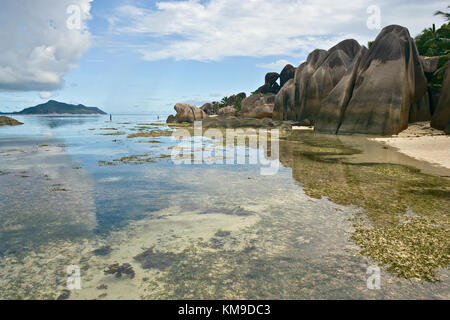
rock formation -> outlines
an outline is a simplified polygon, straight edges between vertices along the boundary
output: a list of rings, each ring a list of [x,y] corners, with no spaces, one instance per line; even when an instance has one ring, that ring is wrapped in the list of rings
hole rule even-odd
[[[335,134],[338,130],[345,112],[348,102],[350,101],[360,65],[362,60],[368,52],[366,48],[362,47],[352,62],[346,73],[338,83],[324,100],[315,122],[315,130]]]
[[[20,122],[12,118],[11,118],[4,116],[0,116],[0,126],[14,126],[21,125],[24,124]]]
[[[277,81],[280,76],[279,74],[274,72],[271,72],[266,74],[265,79],[265,83],[264,85],[257,89],[255,93],[260,93],[264,94],[271,93],[277,94],[280,89],[280,87],[276,81]]]
[[[227,107],[222,108],[218,110],[216,114],[219,116],[226,117],[233,117],[237,116],[238,111],[237,110],[235,107],[231,106],[227,106]]]
[[[296,68],[290,64],[287,64],[283,69],[280,74],[280,88],[284,88],[283,87],[289,80],[294,78]]]
[[[272,118],[272,116],[275,100],[275,95],[254,94],[247,98],[242,101],[241,116],[247,118]]]
[[[209,103],[205,103],[200,109],[204,111],[207,115],[212,115],[216,112],[214,111],[219,108],[219,105],[217,104]]]
[[[350,39],[341,42],[327,51],[318,49],[309,54],[307,61],[301,64],[295,71],[294,81],[289,84],[285,83],[282,89],[278,94],[275,105],[274,112],[275,119],[286,120],[294,120],[298,121],[309,120],[314,121],[323,101],[344,75],[361,47],[355,40]]]
[[[410,106],[423,97],[427,89],[427,83],[416,46],[407,29],[396,25],[391,25],[383,29],[376,39],[361,63],[351,98],[346,108],[342,123],[337,133],[351,133],[382,134],[387,135],[396,134],[407,128],[410,115]]]
[[[446,68],[444,81],[443,81],[441,93],[437,107],[433,115],[431,122],[431,126],[437,129],[444,130],[448,134],[450,134],[450,62],[448,62]]]
[[[174,108],[177,113],[175,116],[169,116],[166,122],[171,123],[177,122],[178,123],[187,122],[191,122],[191,123],[197,120],[201,120],[207,117],[206,113],[202,110],[194,106],[188,105],[190,104],[177,103],[174,107]]]

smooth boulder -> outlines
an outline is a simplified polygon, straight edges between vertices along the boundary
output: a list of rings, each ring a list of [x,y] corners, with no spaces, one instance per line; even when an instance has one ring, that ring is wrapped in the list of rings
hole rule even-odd
[[[177,123],[187,122],[191,123],[198,120],[201,120],[207,117],[206,113],[202,110],[194,106],[188,105],[190,104],[177,103],[174,107],[176,114],[174,118]]]
[[[397,134],[408,127],[409,116],[411,106],[424,96],[427,89],[427,82],[415,43],[406,28],[396,25],[391,25],[383,29],[376,39],[361,63],[351,98],[346,108],[342,123],[338,131],[341,134],[355,133],[388,135]]]
[[[226,117],[233,117],[237,116],[238,111],[232,106],[229,106],[222,108],[218,110],[216,114],[219,116]]]
[[[243,100],[242,103],[241,116],[245,118],[260,118],[258,119],[267,118],[272,118],[273,111],[275,102],[275,95],[255,94]]]
[[[283,87],[289,80],[294,78],[296,68],[290,64],[287,64],[283,69],[280,74],[280,88],[284,88]]]

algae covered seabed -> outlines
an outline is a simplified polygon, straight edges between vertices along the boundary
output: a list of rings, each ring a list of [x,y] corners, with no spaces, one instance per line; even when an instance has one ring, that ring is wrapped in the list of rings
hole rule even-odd
[[[419,298],[450,299],[449,258],[449,224],[450,190],[449,172],[412,159],[363,137],[340,137],[295,131],[279,140],[279,172],[272,176],[261,176],[259,165],[175,165],[169,156],[177,142],[167,132],[176,129],[158,123],[154,117],[117,116],[113,122],[105,121],[107,117],[22,117],[23,129],[0,129],[0,299],[240,299],[368,299]],[[367,289],[367,269],[372,266],[381,266],[381,290]],[[76,266],[80,272],[81,289],[67,291],[68,266]],[[221,141],[207,141],[202,146],[213,143],[220,145]]]

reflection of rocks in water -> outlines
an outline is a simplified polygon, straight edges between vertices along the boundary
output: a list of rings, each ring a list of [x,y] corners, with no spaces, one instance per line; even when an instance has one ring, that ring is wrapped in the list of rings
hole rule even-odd
[[[153,268],[163,270],[182,259],[185,253],[162,252],[154,249],[154,247],[146,250],[133,258],[140,263],[143,269],[151,269]]]
[[[52,140],[52,144],[40,149],[37,141],[20,142],[21,152],[8,154],[2,157],[2,165],[10,174],[0,176],[0,254],[18,252],[36,247],[42,244],[59,239],[90,236],[96,225],[95,207],[92,195],[93,187],[90,177],[82,170],[72,170],[74,163],[73,159],[63,152],[63,148],[53,146],[56,141]],[[4,146],[0,147],[0,151],[7,150],[10,142],[6,142]],[[25,174],[28,179],[21,179]]]
[[[365,249],[362,253],[383,264],[387,270],[404,277],[416,277],[426,280],[432,280],[435,276],[433,269],[449,267],[449,254],[441,254],[450,249],[450,238],[441,235],[448,234],[450,224],[449,213],[445,208],[450,208],[450,180],[424,174],[417,169],[404,165],[384,163],[363,163],[351,162],[347,156],[360,152],[352,147],[342,143],[339,137],[303,134],[280,142],[280,159],[283,164],[292,168],[292,174],[295,180],[301,183],[305,193],[314,198],[326,197],[333,202],[342,205],[353,205],[364,209],[373,228],[362,227],[359,223],[355,222],[358,232],[352,239]],[[405,220],[408,210],[419,216],[428,217],[425,221],[415,219],[406,229],[399,224]],[[420,235],[420,243],[415,243],[409,235]],[[397,239],[400,241],[392,241],[388,239]]]
[[[97,256],[105,256],[109,255],[112,251],[112,250],[111,246],[107,245],[105,246],[103,246],[92,251],[93,254]]]
[[[115,275],[116,278],[121,278],[123,274],[124,275],[129,276],[127,277],[133,278],[135,277],[135,273],[130,263],[124,263],[121,265],[117,263],[114,264],[110,265],[107,270],[103,270],[105,274],[110,274]]]

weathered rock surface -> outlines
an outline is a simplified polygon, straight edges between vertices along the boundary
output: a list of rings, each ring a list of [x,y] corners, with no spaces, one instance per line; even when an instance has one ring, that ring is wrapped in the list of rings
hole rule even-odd
[[[427,88],[427,83],[416,46],[407,29],[396,25],[391,25],[382,30],[361,63],[351,98],[346,108],[342,123],[337,133],[385,134],[384,135],[396,134],[407,128],[410,114],[410,107],[425,95]]]
[[[296,68],[290,64],[287,64],[283,69],[280,74],[280,88],[284,88],[283,87],[289,80],[294,78]]]
[[[448,62],[447,65],[444,79],[442,87],[438,105],[433,115],[431,122],[431,126],[436,129],[443,130],[448,134],[450,134],[450,62]]]
[[[204,111],[207,115],[212,115],[214,114],[216,109],[218,109],[218,105],[217,104],[209,103],[205,103],[200,109]]]
[[[347,71],[356,55],[361,48],[357,41],[351,39],[342,41],[328,51],[317,49],[310,53],[306,61],[295,70],[294,82],[284,84],[283,88],[279,91],[274,108],[274,119],[294,120],[298,121],[307,120],[314,122],[323,101],[340,80]]]
[[[241,116],[247,118],[272,118],[273,111],[275,102],[275,95],[273,94],[271,95],[255,94],[243,100],[242,103]]]
[[[271,93],[277,94],[280,89],[280,85],[276,82],[280,76],[277,72],[271,72],[266,74],[265,79],[265,84],[257,89],[255,93],[260,93],[264,94]]]
[[[238,111],[232,106],[229,106],[222,108],[218,110],[216,114],[219,116],[226,117],[232,117],[237,116]]]
[[[348,69],[346,73],[338,83],[324,100],[315,121],[315,130],[334,134],[337,133],[338,129],[341,124],[347,105],[351,98],[354,86],[357,78],[358,72],[362,59],[364,58],[368,51],[364,46],[360,50],[353,60],[351,65]]]
[[[24,124],[12,118],[4,116],[0,116],[0,126],[14,126],[21,125]]]
[[[287,120],[289,119],[288,115],[293,115],[294,113],[293,109],[295,100],[295,86],[294,79],[290,79],[281,89],[278,93],[275,98],[275,102],[272,117],[274,119],[283,120]],[[295,116],[290,118],[294,118],[295,120]]]
[[[174,108],[177,113],[174,117],[170,119],[171,124],[172,123],[193,122],[199,120],[201,120],[207,117],[206,113],[202,110],[194,106],[188,105],[190,104],[177,103],[174,107]],[[168,123],[169,121],[170,116],[167,120]]]
[[[438,68],[439,61],[439,57],[428,57],[420,56],[420,61],[422,65],[423,70],[425,74],[433,74]]]

